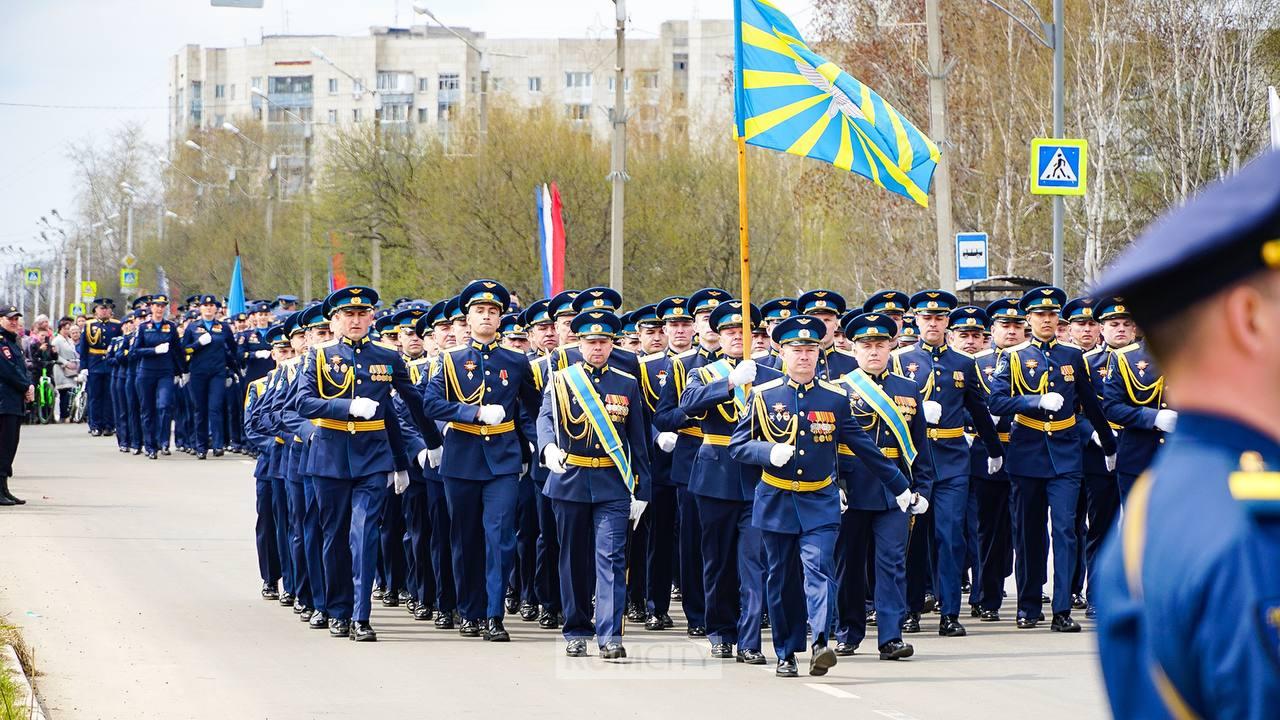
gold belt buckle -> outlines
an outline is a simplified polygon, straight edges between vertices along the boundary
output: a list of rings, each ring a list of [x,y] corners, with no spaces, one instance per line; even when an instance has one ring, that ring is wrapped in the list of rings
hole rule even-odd
[[[798,492],[800,488],[800,483],[798,480],[794,480],[793,482],[792,480],[792,491],[794,491]]]
[[[591,468],[599,468],[601,464],[601,459],[597,457],[591,457]]]
[[[356,432],[356,426],[354,421],[347,421],[347,429],[349,433],[354,435]]]
[[[483,437],[488,435],[488,431],[489,429],[487,425],[481,425],[480,428],[480,433]]]
[[[1052,422],[1050,421],[1045,421],[1044,423],[1044,427],[1043,431],[1047,433],[1051,431],[1052,427]]]
[[[937,439],[937,428],[929,428],[927,432],[930,439]]]

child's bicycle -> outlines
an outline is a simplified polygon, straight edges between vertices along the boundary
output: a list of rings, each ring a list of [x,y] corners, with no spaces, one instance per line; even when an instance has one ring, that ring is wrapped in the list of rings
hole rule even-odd
[[[80,423],[84,422],[87,408],[87,397],[86,388],[84,383],[78,383],[73,391],[70,403],[71,411],[71,421],[74,423]]]
[[[41,375],[35,389],[34,410],[35,420],[41,424],[48,424],[53,421],[57,396],[54,383],[49,374],[49,367],[42,368]]]

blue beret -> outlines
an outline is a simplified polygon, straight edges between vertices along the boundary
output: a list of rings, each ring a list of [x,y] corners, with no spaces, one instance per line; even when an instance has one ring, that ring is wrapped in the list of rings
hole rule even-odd
[[[490,304],[498,306],[502,311],[506,311],[510,302],[510,295],[508,290],[495,280],[487,279],[480,279],[472,282],[463,289],[459,296],[459,304],[463,311],[475,304]]]
[[[378,293],[374,289],[361,286],[349,286],[330,293],[323,302],[323,312],[325,317],[329,318],[340,309],[350,307],[372,310],[376,308],[379,301]]]
[[[988,316],[992,321],[1003,320],[1025,320],[1025,314],[1022,310],[1018,298],[1001,298],[989,304],[986,309]]]
[[[842,325],[843,331],[847,338],[854,341],[862,339],[893,339],[897,334],[897,324],[894,318],[889,314],[880,312],[872,313],[859,313],[850,318]]]
[[[631,313],[633,322],[637,327],[644,326],[656,326],[660,327],[663,323],[658,313],[658,306],[655,304],[648,304],[636,309]]]
[[[804,293],[798,297],[798,311],[807,315],[816,312],[829,312],[839,316],[843,315],[847,309],[847,305],[843,296],[834,291],[822,289],[816,289]]]
[[[973,306],[962,306],[950,312],[948,330],[970,330],[974,329],[986,331],[989,326],[989,317],[983,309]]]
[[[904,292],[895,290],[882,290],[870,296],[863,304],[863,313],[905,313],[908,308],[909,298]]]
[[[622,304],[622,296],[615,290],[608,287],[595,287],[580,291],[572,301],[572,307],[575,312],[581,312],[585,310],[607,310],[616,313]]]
[[[772,299],[763,304],[760,308],[762,313],[762,317],[765,322],[769,322],[784,319],[797,313],[797,299],[787,297]]]
[[[513,337],[527,337],[527,331],[520,318],[520,313],[509,313],[502,316],[499,325],[499,333],[504,336]]]
[[[664,299],[657,304],[657,313],[659,318],[665,322],[672,320],[682,320],[691,321],[692,319],[688,304],[688,298],[681,296],[672,296]]]
[[[729,327],[741,327],[744,320],[743,306],[740,300],[728,300],[718,304],[709,317],[709,324],[716,331]],[[759,308],[753,304],[750,308],[750,321],[753,327],[762,325],[762,314]]]
[[[521,322],[527,328],[534,325],[547,324],[554,322],[549,310],[550,302],[546,299],[539,299],[528,306],[521,314]]]
[[[557,294],[549,300],[549,306],[548,310],[551,317],[556,318],[566,315],[573,315],[577,312],[573,309],[573,302],[579,291],[575,290],[566,290]]]
[[[918,292],[910,297],[908,302],[910,309],[919,314],[948,314],[959,305],[958,300],[955,295],[947,291],[934,289]]]
[[[587,310],[576,315],[571,322],[571,331],[581,339],[602,338],[614,338],[621,330],[622,324],[620,318],[612,312],[600,310]]]
[[[1027,313],[1037,310],[1048,310],[1059,311],[1066,302],[1066,293],[1059,288],[1048,286],[1042,286],[1026,292],[1019,301],[1019,306],[1022,311]]]
[[[1087,296],[1084,296],[1072,299],[1063,306],[1061,316],[1069,321],[1074,321],[1097,320],[1096,313],[1096,302],[1095,298]]]
[[[1124,298],[1120,297],[1108,297],[1099,302],[1095,315],[1098,320],[1102,321],[1114,318],[1127,317],[1131,317],[1131,311]]]
[[[717,288],[704,288],[693,293],[688,299],[688,312],[695,315],[700,312],[712,310],[720,303],[729,300],[731,297],[727,291]]]
[[[804,344],[819,345],[826,332],[826,327],[822,320],[809,315],[796,315],[781,321],[772,329],[772,340],[779,345],[796,344]]]

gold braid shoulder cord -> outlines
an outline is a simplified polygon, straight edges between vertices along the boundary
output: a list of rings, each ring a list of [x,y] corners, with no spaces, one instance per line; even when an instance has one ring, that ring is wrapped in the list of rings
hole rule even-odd
[[[317,390],[321,398],[327,400],[341,398],[354,387],[354,368],[349,368],[345,371],[341,383],[335,380],[329,371],[324,359],[324,353],[322,349],[315,349],[317,377]],[[333,393],[326,393],[325,388],[326,381],[332,386],[338,389]]]
[[[587,420],[587,412],[584,408],[579,415],[571,415],[571,400],[567,382],[562,376],[560,372],[556,372],[551,376],[556,397],[555,402],[562,410],[563,422],[559,423],[562,427],[567,437],[574,442],[584,440],[590,431],[590,426]],[[570,426],[581,426],[581,432],[575,435]]]
[[[486,386],[485,382],[481,382],[476,391],[469,395],[463,395],[451,354],[446,353],[441,355],[447,385],[455,397],[457,402],[473,405],[482,405]]]

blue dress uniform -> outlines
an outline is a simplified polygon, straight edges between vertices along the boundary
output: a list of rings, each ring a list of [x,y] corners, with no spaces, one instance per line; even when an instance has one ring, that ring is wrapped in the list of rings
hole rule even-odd
[[[127,343],[124,353],[127,362],[124,373],[124,389],[123,393],[126,403],[126,411],[130,419],[131,448],[134,455],[140,455],[145,441],[145,427],[142,417],[142,403],[137,381],[141,357],[134,349],[141,326],[150,316],[145,306],[149,296],[138,299],[142,306],[134,310],[134,330]]]
[[[1082,353],[1078,347],[1036,338],[1007,350],[991,382],[990,407],[993,415],[1014,417],[1007,460],[1010,479],[1017,487],[1018,546],[1026,562],[1019,563],[1019,627],[1034,627],[1042,614],[1041,592],[1046,555],[1044,526],[1051,516],[1054,577],[1053,609],[1055,630],[1075,632],[1081,627],[1070,618],[1072,579],[1076,557],[1075,512],[1082,477],[1081,441],[1076,414],[1081,408],[1099,436],[1104,455],[1115,455],[1115,440],[1104,415]],[[1060,310],[1066,299],[1063,290],[1044,286],[1027,292],[1019,303],[1024,312]],[[1063,398],[1060,410],[1052,411],[1042,407],[1046,395],[1056,394]]]
[[[437,629],[453,629],[457,603],[457,586],[454,574],[451,521],[443,477],[438,466],[432,468],[429,463],[422,471],[426,481],[427,504],[430,532],[430,548],[432,567],[435,574],[435,607],[437,611],[434,624]],[[429,328],[434,327],[442,331],[452,323],[445,315],[446,300],[434,304],[426,315],[417,321],[418,334],[425,337],[430,333]],[[424,362],[410,363],[410,372],[424,395],[430,380],[441,369],[438,355]],[[443,424],[437,422],[437,429]]]
[[[638,381],[634,376],[605,364],[598,367],[583,361],[556,372],[548,386],[537,418],[539,458],[555,454],[564,472],[551,472],[543,490],[555,508],[560,545],[560,581],[565,613],[564,633],[569,656],[585,656],[585,641],[595,635],[603,658],[626,657],[621,641],[626,592],[628,523],[634,516],[633,503],[647,501],[649,480],[648,435]],[[620,320],[610,311],[588,310],[575,317],[570,327],[581,340],[604,338],[611,340],[621,328]],[[592,624],[592,595],[596,598]]]
[[[675,549],[677,504],[676,487],[672,480],[672,453],[657,447],[651,447],[649,504],[641,521],[646,530],[645,565],[647,587],[645,592],[647,614],[645,629],[655,631],[670,628],[674,624],[669,614],[674,576],[672,559]],[[645,415],[655,440],[660,433],[653,424],[661,394],[671,376],[671,354],[667,351],[660,351],[641,357],[638,377]],[[638,327],[663,326],[657,305],[648,305],[637,310],[633,315]]]
[[[174,377],[180,374],[183,366],[182,351],[175,321],[162,318],[161,320],[147,319],[139,324],[130,353],[137,358],[138,369],[135,381],[141,409],[142,443],[150,459],[155,459],[162,448],[167,452],[172,428],[172,414],[174,407]],[[152,295],[147,302],[150,307],[166,307],[169,302],[166,295]]]
[[[266,333],[271,328],[251,328],[236,335],[239,365],[244,374],[244,380],[246,384],[251,382],[265,375],[274,366],[270,354],[270,344],[266,337]],[[265,303],[256,303],[249,308],[251,314],[269,312],[269,305]]]
[[[847,308],[846,300],[840,294],[830,290],[819,289],[806,292],[800,295],[797,301],[798,313],[821,318],[826,317],[840,318],[845,315]],[[837,383],[844,375],[856,369],[857,364],[852,355],[835,347],[833,343],[823,346],[818,358],[817,377]],[[833,337],[828,340],[834,341]]]
[[[395,492],[393,486],[389,485],[384,493],[383,508],[379,530],[379,551],[376,566],[375,584],[381,591],[381,603],[387,607],[399,607],[401,593],[405,591],[405,584],[408,568],[404,543],[405,531],[402,495]],[[385,308],[376,312],[370,335],[395,349],[399,354],[398,331],[394,308]],[[411,458],[415,455],[408,455],[406,450],[405,457],[396,456],[397,470],[408,472]],[[398,422],[388,426],[388,432],[399,432],[401,427]]]
[[[212,446],[214,456],[221,456],[226,445],[224,414],[227,383],[233,368],[237,365],[237,343],[230,325],[221,320],[200,318],[189,322],[182,337],[182,346],[189,351],[187,389],[192,411],[192,439],[198,459],[204,459]],[[200,304],[221,307],[218,299],[211,294],[200,297]]]
[[[796,298],[781,297],[769,300],[760,306],[764,328],[769,332],[780,321],[797,314],[797,302]],[[768,351],[752,356],[758,364],[781,370],[781,359],[777,345],[770,339],[770,346]]]
[[[667,384],[661,391],[653,425],[660,432],[676,432],[678,436],[672,455],[671,478],[677,489],[677,519],[679,570],[682,608],[686,617],[688,636],[700,637],[705,635],[705,591],[703,583],[701,544],[701,528],[695,500],[688,490],[688,483],[697,452],[702,443],[701,429],[679,408],[679,402],[690,374],[700,367],[721,359],[720,350],[699,346],[671,356],[671,373]],[[659,313],[665,321],[691,318],[702,312],[709,312],[721,302],[730,299],[728,292],[716,288],[703,288],[679,304],[671,297],[659,303]]]
[[[703,437],[690,475],[689,492],[696,501],[701,528],[702,573],[706,599],[707,636],[712,646],[712,657],[733,658],[733,645],[738,645],[737,657],[743,662],[762,664],[760,627],[764,608],[765,572],[760,530],[751,523],[755,487],[761,474],[758,467],[737,462],[729,456],[728,445],[741,413],[746,412],[746,388],[733,388],[729,375],[742,360],[726,355],[718,361],[696,369],[688,378],[688,383],[681,396],[680,410],[697,421]],[[710,325],[717,332],[730,327],[741,327],[745,314],[741,301],[723,301],[711,312]],[[763,384],[780,377],[782,372],[759,365],[753,382]],[[752,326],[761,324],[760,309],[750,307]]]
[[[1117,475],[1121,499],[1126,499],[1135,481],[1151,464],[1157,452],[1166,442],[1167,434],[1156,426],[1158,412],[1170,409],[1165,396],[1164,376],[1142,340],[1112,351],[1107,365],[1106,380],[1103,386],[1103,404],[1109,418],[1122,427],[1117,454]]]
[[[994,473],[989,472],[986,448],[976,443],[971,448],[971,477],[976,488],[978,505],[977,512],[978,556],[973,581],[979,616],[984,623],[998,621],[1003,599],[1004,580],[1013,572],[1013,540],[1011,488],[1007,468],[1002,467]],[[975,362],[984,393],[988,395],[1003,350],[989,348],[975,354]],[[1003,299],[987,306],[988,318],[1000,317],[1022,321],[1023,316],[1017,307],[1017,299]],[[1000,417],[996,424],[998,437],[1007,450],[1012,417]]]
[[[496,338],[487,343],[475,339],[441,354],[441,370],[430,379],[425,394],[425,410],[428,418],[449,423],[441,467],[451,518],[451,539],[460,613],[464,619],[459,631],[467,636],[479,636],[478,620],[488,618],[485,635],[496,640],[510,639],[502,625],[505,586],[514,560],[514,515],[517,489],[527,444],[537,436],[533,421],[540,398],[533,383],[528,360],[520,353],[500,346]],[[483,302],[505,310],[510,294],[496,281],[482,280],[469,284],[459,296],[460,308]],[[500,406],[502,418],[492,423],[480,423],[484,406]]]
[[[427,421],[417,410],[420,396],[395,348],[372,340],[366,335],[357,339],[345,338],[317,345],[303,358],[296,403],[298,413],[316,425],[305,471],[314,478],[324,540],[325,571],[331,634],[340,636],[349,619],[356,623],[348,627],[352,640],[373,640],[377,637],[369,626],[370,600],[378,540],[378,526],[388,474],[395,471],[399,434],[387,431],[387,418],[395,419],[390,399],[392,388],[403,396],[421,425]],[[365,287],[348,287],[333,292],[325,299],[324,314],[328,318],[348,307],[370,310],[377,304],[377,292]],[[376,403],[370,418],[367,408],[357,408],[362,418],[352,414],[353,405],[367,405],[369,401]]]
[[[262,596],[266,599],[278,599],[278,585],[281,575],[281,560],[277,543],[271,478],[269,474],[270,448],[276,441],[276,436],[258,432],[250,420],[260,411],[269,379],[265,376],[250,383],[246,395],[246,438],[249,444],[257,448],[259,452],[254,471],[256,490],[256,509],[255,540],[260,576],[263,582]]]
[[[540,628],[553,629],[560,626],[562,607],[560,593],[558,563],[559,551],[554,513],[551,502],[543,492],[550,471],[543,464],[535,460],[530,465],[529,472],[534,482],[534,497],[538,528],[536,543],[535,575],[537,595],[540,611],[537,617]],[[529,351],[530,368],[535,387],[540,394],[544,391],[548,380],[555,369],[552,363],[554,355],[534,349]],[[537,325],[555,324],[549,310],[550,302],[545,299],[541,299],[529,305],[521,314],[521,322],[527,328]]]
[[[129,415],[124,386],[128,360],[127,356],[128,348],[132,338],[132,318],[128,318],[130,324],[128,332],[113,338],[107,349],[106,363],[110,369],[109,380],[109,387],[112,404],[117,443],[121,452],[127,452],[131,447],[132,437],[130,432],[132,421]]]
[[[291,521],[290,492],[300,439],[284,417],[290,396],[300,375],[300,357],[296,356],[283,361],[268,376],[268,381],[255,413],[255,425],[259,432],[274,439],[275,444],[270,447],[267,473],[271,482],[271,509],[274,517],[275,539],[281,566],[281,592],[279,598],[282,604],[288,605],[294,602],[297,593],[313,595],[311,576],[304,564],[297,556],[294,538],[296,530]],[[282,328],[283,341],[299,333],[298,312],[285,318]]]
[[[94,317],[87,320],[77,346],[77,352],[80,359],[80,368],[88,374],[86,382],[87,402],[86,414],[90,432],[95,435],[112,432],[116,428],[113,399],[110,386],[112,367],[107,361],[107,353],[115,338],[122,335],[121,322],[111,317],[101,319]],[[108,298],[99,298],[94,300],[94,309],[101,307],[110,309],[114,303]]]
[[[837,655],[851,655],[866,636],[867,614],[864,607],[870,579],[874,577],[874,606],[877,622],[877,645],[882,659],[894,660],[912,656],[914,648],[902,642],[902,624],[906,617],[906,558],[912,518],[903,513],[888,490],[846,446],[838,446],[840,482],[846,493],[848,508],[842,516],[836,556],[838,594]],[[853,414],[886,458],[894,461],[910,482],[913,493],[928,498],[934,479],[934,464],[922,413],[923,389],[918,382],[886,370],[874,375],[860,369],[846,376],[840,383],[853,399]],[[897,333],[896,321],[887,313],[872,312],[857,315],[844,324],[845,336],[855,343],[863,339],[893,339]],[[882,392],[884,402],[875,402]]]
[[[739,421],[730,442],[730,456],[739,462],[762,466],[761,481],[756,487],[752,523],[763,531],[767,573],[767,596],[779,676],[796,676],[795,654],[806,648],[806,618],[814,641],[809,674],[822,675],[837,661],[834,652],[827,647],[828,633],[834,622],[836,594],[833,559],[840,518],[837,442],[849,446],[896,498],[908,489],[908,481],[892,461],[886,458],[854,417],[848,393],[838,385],[817,378],[802,384],[787,376],[753,387],[749,409]],[[821,319],[801,314],[781,322],[773,329],[773,339],[783,346],[793,343],[817,344],[825,332]],[[773,465],[774,447],[788,445],[794,450],[780,466]]]
[[[937,565],[933,584],[938,596],[942,616],[938,634],[946,636],[963,636],[967,632],[958,620],[961,604],[960,588],[965,567],[965,525],[969,500],[970,449],[965,437],[966,418],[971,422],[990,458],[1002,458],[1004,451],[988,411],[973,356],[945,345],[934,347],[922,341],[913,347],[898,349],[893,356],[894,372],[922,382],[925,403],[938,403],[941,412],[936,423],[930,423],[927,434],[932,453],[936,479],[932,488],[930,519],[917,525],[917,530],[931,525],[937,552]],[[947,314],[949,329],[984,329],[987,317],[984,311],[975,307],[958,308],[955,296],[939,289],[914,294],[908,302],[916,314]],[[913,592],[909,600],[913,612],[919,612],[923,594],[923,583],[913,584]],[[914,562],[916,573],[924,569],[923,558]]]

